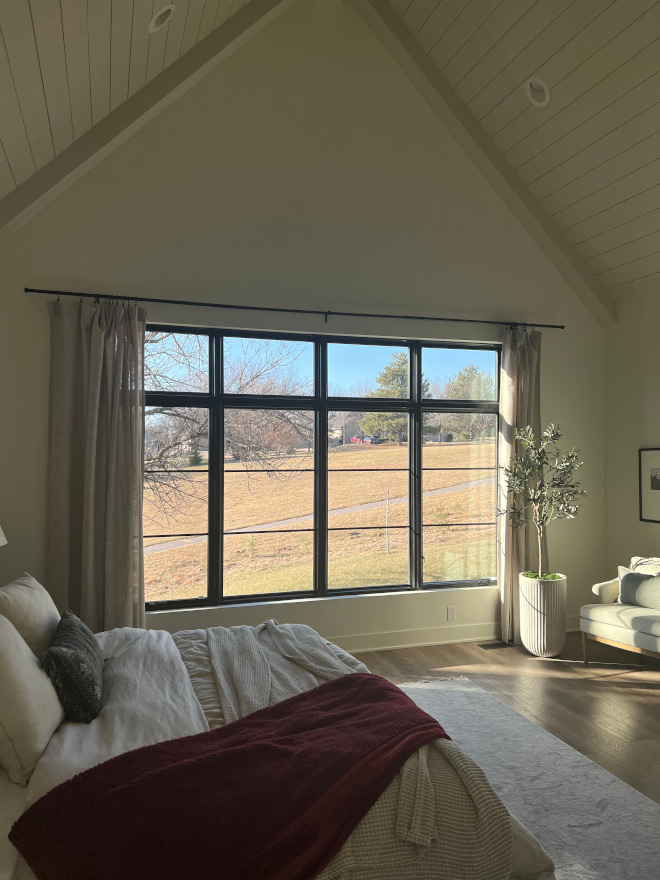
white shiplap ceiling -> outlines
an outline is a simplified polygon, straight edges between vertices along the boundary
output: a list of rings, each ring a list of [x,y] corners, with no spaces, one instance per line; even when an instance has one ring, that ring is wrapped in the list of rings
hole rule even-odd
[[[660,3],[656,0],[388,0],[390,6],[526,187],[603,286],[617,298],[632,292],[656,289],[660,280]],[[550,89],[550,101],[544,108],[531,105],[524,86],[530,77],[540,77]]]
[[[417,52],[464,115],[464,130],[475,129],[468,141],[503,166],[494,178],[500,195],[502,179],[526,216],[541,215],[537,239],[599,319],[609,322],[614,312],[611,297],[656,289],[660,278],[660,0],[349,0],[383,40],[406,72],[415,82],[420,63],[408,63]],[[174,0],[175,12],[167,25],[150,35],[149,22],[168,0],[0,0],[0,224],[6,234],[99,156],[186,87],[216,59],[239,46],[294,0]],[[540,77],[550,88],[550,101],[544,108],[531,105],[524,86],[531,76]]]
[[[176,0],[174,15],[166,25],[150,35],[148,27],[152,18],[169,0],[1,0],[0,13],[0,198],[19,186],[158,75],[244,7],[249,0]]]

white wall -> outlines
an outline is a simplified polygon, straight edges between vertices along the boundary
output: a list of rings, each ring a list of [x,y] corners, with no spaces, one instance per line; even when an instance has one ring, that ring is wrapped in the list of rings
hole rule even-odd
[[[557,525],[550,537],[552,564],[569,575],[569,615],[589,597],[589,585],[603,573],[603,375],[601,330],[348,5],[307,0],[293,7],[0,247],[0,360],[2,429],[0,433],[0,521],[11,543],[0,551],[0,581],[26,569],[43,576],[49,340],[45,298],[22,294],[24,286],[253,304],[567,323],[566,332],[546,331],[543,344],[543,419],[561,424],[568,443],[581,447],[585,459],[584,482],[591,495],[578,521]],[[488,637],[495,633],[496,590],[490,589],[284,603],[276,607],[279,620],[303,619],[352,648]],[[183,323],[344,333],[485,340],[494,339],[493,328],[394,321],[271,317],[154,305],[148,318]],[[156,624],[173,629],[206,621],[251,622],[274,613],[271,605],[157,617]],[[457,624],[446,624],[446,604],[457,605]]]
[[[619,305],[619,324],[606,332],[606,358],[605,362],[607,454],[605,475],[607,491],[606,549],[607,577],[615,576],[618,565],[628,563],[632,555],[660,555],[660,523],[640,522],[638,479],[638,449],[643,448],[660,448],[660,358],[658,340],[660,325],[660,301],[656,293],[626,297]]]

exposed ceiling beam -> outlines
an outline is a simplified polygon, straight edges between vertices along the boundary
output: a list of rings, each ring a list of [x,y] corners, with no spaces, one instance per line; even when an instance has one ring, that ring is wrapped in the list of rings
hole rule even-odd
[[[585,305],[604,328],[617,323],[616,303],[563,236],[493,144],[486,133],[444,79],[439,71],[385,0],[350,0],[353,6],[430,106],[447,129]]]
[[[27,221],[162,111],[195,85],[217,65],[239,48],[274,19],[296,0],[253,0],[102,120],[46,165],[0,201],[0,241]]]

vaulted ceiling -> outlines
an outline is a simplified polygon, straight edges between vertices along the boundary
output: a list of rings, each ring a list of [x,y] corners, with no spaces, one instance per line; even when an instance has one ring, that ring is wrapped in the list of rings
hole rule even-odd
[[[614,298],[655,289],[660,279],[660,0],[350,0],[446,124],[581,296],[606,325],[614,317]],[[174,0],[174,14],[165,26],[150,34],[149,23],[168,0],[15,0],[0,3],[0,224],[7,231],[102,156],[270,20],[294,0]],[[543,107],[532,104],[526,86],[531,77],[540,79],[548,88],[549,100]]]

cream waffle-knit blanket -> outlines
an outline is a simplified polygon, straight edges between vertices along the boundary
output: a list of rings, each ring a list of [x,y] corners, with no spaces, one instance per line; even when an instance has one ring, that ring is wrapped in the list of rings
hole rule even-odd
[[[511,876],[512,836],[510,816],[478,766],[451,741],[438,740],[414,753],[352,834],[340,852],[318,877],[322,880],[464,880],[506,880]],[[195,690],[211,727],[227,723],[344,674],[369,671],[358,661],[305,625],[280,625],[271,620],[257,627],[211,628],[204,639],[200,631],[175,634],[174,639],[189,669]],[[216,688],[208,676],[199,676],[205,641]]]

